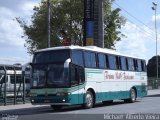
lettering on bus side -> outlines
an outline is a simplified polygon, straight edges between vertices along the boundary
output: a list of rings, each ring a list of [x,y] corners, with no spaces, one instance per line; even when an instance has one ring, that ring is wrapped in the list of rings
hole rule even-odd
[[[134,76],[133,75],[129,75],[129,72],[128,74],[125,72],[120,72],[110,73],[107,71],[106,70],[104,74],[105,80],[114,80],[112,79],[121,80],[133,80],[134,78]]]

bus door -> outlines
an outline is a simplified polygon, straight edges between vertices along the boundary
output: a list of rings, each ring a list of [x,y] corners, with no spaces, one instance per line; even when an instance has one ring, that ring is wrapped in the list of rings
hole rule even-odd
[[[85,80],[84,73],[84,68],[80,66],[73,64],[71,64],[71,72],[70,70],[71,76],[71,87],[74,88],[75,91],[73,92],[74,96],[72,97],[75,97],[75,100],[71,102],[74,102],[75,104],[79,104],[83,103],[83,100],[84,96],[83,98],[84,92],[84,84]]]

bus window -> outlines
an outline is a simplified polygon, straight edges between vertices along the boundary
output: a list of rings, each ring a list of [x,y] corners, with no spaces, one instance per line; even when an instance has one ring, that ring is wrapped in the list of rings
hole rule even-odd
[[[142,71],[141,60],[136,61],[138,62],[138,71],[141,72]]]
[[[0,76],[0,84],[1,84],[5,83],[5,75],[1,75],[3,76]],[[8,82],[8,77],[6,77],[6,83]]]
[[[116,60],[115,56],[111,55],[108,55],[109,64],[109,68],[112,69],[117,69],[116,66]]]
[[[71,67],[71,85],[73,86],[74,85],[78,85],[78,81],[77,77],[78,75],[78,71],[76,67],[74,67],[76,66],[72,64]]]
[[[0,84],[4,83],[4,75],[1,75],[0,78]]]
[[[95,68],[96,66],[96,57],[95,53],[91,52],[84,52],[85,64],[86,67],[91,67]]]
[[[78,65],[83,66],[83,55],[82,51],[80,51],[76,50],[72,52],[72,61],[73,63]]]
[[[22,83],[22,79],[21,75],[16,75],[16,83],[21,83]],[[10,75],[11,83],[12,84],[14,84],[15,82],[15,75]]]
[[[121,61],[120,60],[121,64],[121,69],[123,70],[127,70],[126,59],[125,57],[120,57]]]
[[[109,64],[108,55],[105,55],[106,67],[109,68]]]
[[[34,56],[33,63],[52,63],[61,62],[65,62],[69,57],[70,59],[70,51],[68,50],[52,50],[54,51],[49,51],[45,52],[47,51],[36,53]]]
[[[136,61],[136,59],[133,59],[135,71],[139,70],[138,69],[137,59]]]
[[[116,68],[120,70],[121,70],[121,61],[120,57],[116,56]]]
[[[128,62],[128,70],[132,70],[131,71],[135,70],[134,67],[133,59],[132,58],[128,58],[127,60]]]
[[[142,71],[146,71],[146,68],[145,61],[142,61],[141,59],[141,63]]]
[[[106,62],[105,55],[100,53],[99,55],[98,53],[98,64],[99,68],[105,68],[106,66]]]

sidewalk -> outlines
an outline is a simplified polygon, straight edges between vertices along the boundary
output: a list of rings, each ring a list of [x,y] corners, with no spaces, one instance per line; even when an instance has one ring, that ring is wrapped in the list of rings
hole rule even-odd
[[[20,104],[12,105],[0,106],[0,112],[4,111],[5,110],[12,110],[21,109],[32,108],[36,108],[46,106],[48,105],[32,105],[31,103],[27,103],[25,104]]]
[[[49,106],[47,105],[35,105],[35,106],[30,103],[25,103],[27,104],[20,104],[14,105],[0,106],[0,112],[6,110],[10,110],[19,109],[32,108],[36,108],[45,106]],[[146,96],[150,97],[160,95],[160,89],[156,89],[154,90],[148,90],[148,95]]]
[[[148,95],[147,96],[160,95],[160,89],[156,89],[152,90],[148,90]]]

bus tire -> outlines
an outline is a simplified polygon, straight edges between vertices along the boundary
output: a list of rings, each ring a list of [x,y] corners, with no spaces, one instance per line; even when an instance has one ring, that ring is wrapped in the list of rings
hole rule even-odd
[[[134,88],[133,87],[130,91],[130,98],[128,99],[124,99],[124,102],[129,103],[134,103],[136,100],[136,96],[137,98],[136,92]]]
[[[87,91],[85,97],[85,102],[84,106],[83,104],[84,108],[89,109],[93,107],[94,105],[94,97],[92,92],[91,91]]]
[[[51,105],[51,108],[55,110],[56,111],[61,110],[62,106],[60,105]]]
[[[132,88],[130,92],[130,102],[133,103],[136,101],[136,93],[135,89]]]

